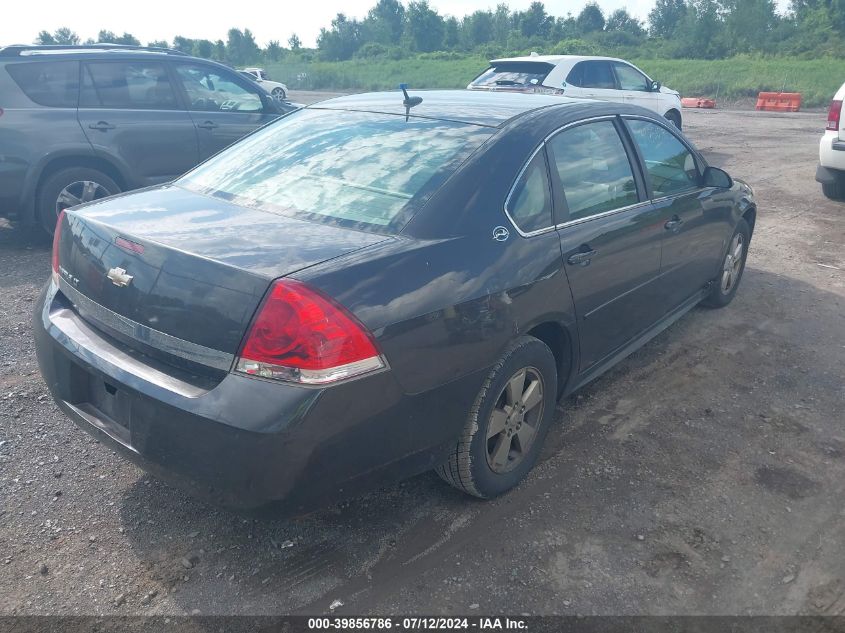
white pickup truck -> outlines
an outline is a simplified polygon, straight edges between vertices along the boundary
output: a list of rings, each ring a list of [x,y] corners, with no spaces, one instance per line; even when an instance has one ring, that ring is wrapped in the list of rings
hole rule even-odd
[[[845,84],[843,84],[836,93],[830,105],[826,130],[820,142],[819,157],[819,164],[816,175],[816,180],[821,183],[824,196],[834,200],[845,200],[845,119],[842,115],[843,103],[845,99]]]

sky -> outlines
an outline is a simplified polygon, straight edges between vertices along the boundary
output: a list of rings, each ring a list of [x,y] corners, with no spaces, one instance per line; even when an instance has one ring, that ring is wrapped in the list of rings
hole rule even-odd
[[[175,35],[213,40],[224,39],[229,28],[250,29],[261,46],[273,39],[285,43],[292,33],[297,33],[305,46],[314,46],[321,27],[327,27],[338,12],[344,12],[349,17],[364,17],[377,0],[312,0],[308,2],[285,0],[258,0],[248,3],[213,2],[204,6],[194,2],[166,0],[146,0],[140,3],[119,3],[112,0],[38,0],[28,3],[15,3],[14,11],[6,10],[0,23],[0,45],[32,42],[41,30],[53,31],[62,26],[69,27],[83,39],[95,37],[100,29],[110,30],[118,34],[128,31],[144,43],[154,40],[172,40]],[[459,17],[479,9],[494,8],[498,0],[430,0],[430,4],[442,14]],[[654,0],[598,0],[606,14],[619,8],[627,8],[632,15],[644,20],[654,4]],[[547,12],[557,16],[580,12],[587,0],[545,0]],[[512,10],[528,8],[532,0],[511,0],[507,3]],[[789,0],[777,0],[781,10],[785,10]]]

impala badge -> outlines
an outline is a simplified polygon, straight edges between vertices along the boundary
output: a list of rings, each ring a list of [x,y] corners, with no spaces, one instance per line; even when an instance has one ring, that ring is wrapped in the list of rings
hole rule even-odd
[[[127,274],[123,268],[117,267],[110,269],[107,274],[108,279],[116,286],[121,287],[126,287],[131,283],[133,276]]]

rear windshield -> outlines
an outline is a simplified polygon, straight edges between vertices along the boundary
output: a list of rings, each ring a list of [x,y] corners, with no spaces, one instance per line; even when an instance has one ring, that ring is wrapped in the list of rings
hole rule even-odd
[[[246,138],[187,174],[175,183],[191,190],[229,200],[238,204],[304,219],[382,233],[397,233],[415,212],[478,146],[492,134],[493,129],[463,123],[390,115],[336,110],[304,109],[296,112]]]
[[[481,87],[525,87],[542,84],[549,72],[553,69],[553,65],[543,62],[503,62],[492,66],[472,81],[471,85]]]
[[[52,61],[50,62],[34,62],[7,64],[6,68],[13,79],[30,100],[37,104],[52,107],[76,108],[78,103],[79,83],[79,63],[74,61]]]

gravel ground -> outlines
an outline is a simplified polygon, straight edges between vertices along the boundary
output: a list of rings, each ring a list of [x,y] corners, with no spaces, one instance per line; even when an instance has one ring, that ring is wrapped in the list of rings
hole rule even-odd
[[[468,499],[428,474],[295,520],[255,521],[204,505],[149,477],[76,428],[55,408],[37,371],[29,323],[34,297],[49,273],[49,242],[0,223],[0,614],[252,614],[327,613],[337,600],[334,613],[742,614],[845,613],[845,495],[845,447],[843,375],[845,364],[845,205],[825,201],[813,177],[824,114],[775,115],[749,112],[687,111],[687,131],[712,160],[755,186],[761,207],[743,284],[733,305],[719,312],[697,309],[595,383],[559,405],[558,425],[550,434],[543,462],[520,488],[492,503]]]

